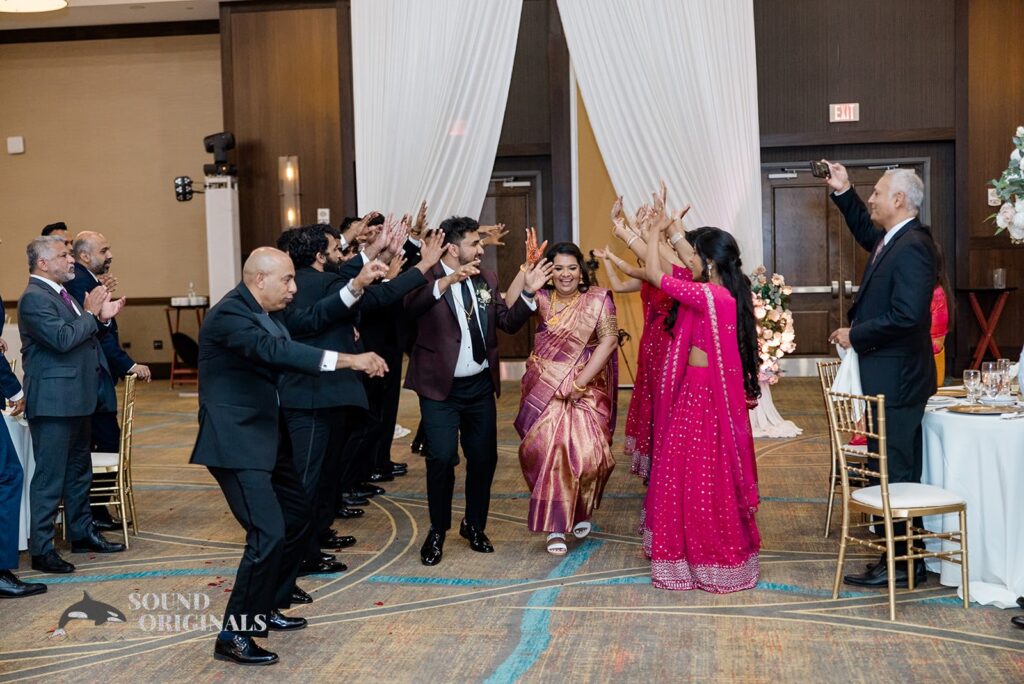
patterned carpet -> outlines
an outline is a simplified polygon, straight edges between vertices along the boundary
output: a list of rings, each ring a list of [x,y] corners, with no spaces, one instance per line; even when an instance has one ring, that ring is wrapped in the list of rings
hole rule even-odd
[[[441,565],[427,569],[417,555],[427,525],[423,461],[408,451],[409,437],[395,443],[394,459],[409,462],[409,475],[387,484],[388,496],[375,498],[363,519],[335,527],[360,539],[358,545],[341,553],[349,572],[299,580],[316,601],[291,612],[311,620],[307,631],[272,635],[267,644],[282,657],[272,668],[243,668],[212,660],[213,632],[202,629],[208,615],[221,616],[242,546],[242,534],[206,469],[186,465],[195,432],[195,398],[172,392],[164,382],[141,387],[137,404],[135,470],[141,532],[125,554],[64,554],[79,567],[73,576],[38,575],[23,554],[21,577],[49,583],[45,596],[0,604],[0,681],[306,681],[321,677],[353,682],[730,681],[1021,682],[1024,678],[1024,632],[1009,625],[1014,611],[959,606],[954,590],[939,586],[934,574],[920,591],[900,593],[896,623],[888,622],[884,591],[846,591],[838,601],[830,600],[836,542],[823,537],[827,443],[816,380],[792,378],[775,387],[776,402],[783,414],[804,428],[802,437],[758,443],[760,481],[764,502],[758,518],[764,540],[761,582],[755,590],[725,596],[653,590],[638,539],[633,534],[644,489],[621,458],[590,538],[559,559],[543,552],[543,538],[525,530],[526,501],[512,422],[519,394],[515,384],[507,384],[499,407],[500,457],[488,530],[497,553],[476,555],[456,534],[450,535]],[[123,614],[124,622],[70,621],[63,636],[53,632],[66,609],[83,599],[83,593]],[[414,396],[405,393],[399,422],[414,429],[418,418]],[[855,569],[868,558],[854,555],[847,567]],[[630,397],[621,393],[620,426]]]

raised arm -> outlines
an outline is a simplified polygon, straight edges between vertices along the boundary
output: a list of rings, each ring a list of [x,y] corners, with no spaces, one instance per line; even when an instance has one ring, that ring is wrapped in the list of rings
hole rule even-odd
[[[640,292],[643,276],[642,270],[629,264],[610,251],[607,245],[604,249],[594,249],[594,255],[601,259],[606,271],[612,291],[618,293]],[[624,280],[619,277],[618,272],[624,273],[628,278]]]

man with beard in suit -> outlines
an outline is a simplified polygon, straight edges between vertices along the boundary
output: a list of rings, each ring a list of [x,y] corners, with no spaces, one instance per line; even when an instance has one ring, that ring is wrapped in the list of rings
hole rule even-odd
[[[544,284],[544,275],[538,271],[528,271],[522,296],[509,308],[499,293],[496,274],[478,271],[483,249],[477,221],[468,217],[452,217],[441,223],[446,249],[440,263],[429,271],[426,284],[406,297],[406,310],[419,329],[412,350],[405,386],[418,394],[426,439],[427,490],[431,526],[420,553],[424,565],[436,565],[442,558],[446,532],[451,527],[451,507],[460,440],[466,463],[466,514],[460,525],[460,535],[467,539],[473,551],[488,553],[494,550],[485,532],[491,487],[497,460],[496,421],[496,394],[500,393],[499,360],[497,350],[497,329],[514,334],[535,311],[534,292]]]
[[[81,305],[86,294],[93,289],[103,284],[111,293],[118,283],[109,273],[113,255],[108,241],[101,233],[90,231],[83,231],[78,234],[72,244],[72,249],[75,259],[75,277],[65,285],[69,293]],[[134,362],[121,346],[117,322],[115,318],[110,323],[107,332],[100,341],[110,374],[109,381],[116,385],[117,381],[134,372],[139,380],[149,382],[152,375],[148,366]],[[119,451],[121,433],[115,406],[113,411],[99,411],[92,416],[92,451],[100,453],[115,453]],[[105,506],[94,506],[93,511],[94,525],[101,530],[121,529],[121,522],[113,519]],[[116,479],[116,474],[104,473],[93,477],[93,487],[109,487]]]

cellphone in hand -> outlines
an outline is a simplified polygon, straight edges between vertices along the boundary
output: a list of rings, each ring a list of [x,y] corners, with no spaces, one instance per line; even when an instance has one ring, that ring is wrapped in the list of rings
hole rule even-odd
[[[812,175],[818,178],[831,178],[831,173],[830,168],[827,163],[819,161],[811,161],[810,164]]]

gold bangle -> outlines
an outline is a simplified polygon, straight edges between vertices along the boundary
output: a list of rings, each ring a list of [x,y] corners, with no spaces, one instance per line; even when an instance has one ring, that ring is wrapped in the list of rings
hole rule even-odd
[[[519,268],[520,272],[524,273],[528,270],[526,264],[522,264]]]
[[[632,243],[636,240],[637,240],[639,236],[635,234],[626,242],[626,247],[631,247]]]
[[[572,383],[574,390],[581,393],[586,391],[586,387],[579,387],[574,380]]]

